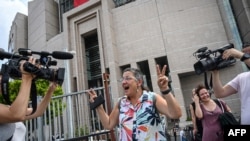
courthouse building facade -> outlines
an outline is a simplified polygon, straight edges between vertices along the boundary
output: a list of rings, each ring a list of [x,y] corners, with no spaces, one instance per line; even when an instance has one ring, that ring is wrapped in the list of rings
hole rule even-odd
[[[10,38],[9,51],[15,51],[15,45],[22,44],[31,50],[40,51],[52,51],[56,50],[65,51],[75,51],[74,58],[70,60],[58,60],[58,66],[67,67],[65,82],[63,86],[66,93],[75,92],[88,89],[91,87],[103,87],[103,73],[109,74],[109,79],[110,91],[112,103],[117,102],[118,98],[123,95],[123,91],[119,82],[124,68],[129,67],[139,68],[145,75],[145,80],[148,87],[155,92],[160,93],[157,84],[156,64],[162,65],[167,64],[169,70],[167,74],[171,81],[171,87],[177,100],[181,105],[183,116],[177,121],[181,127],[191,123],[188,107],[191,102],[191,91],[198,83],[204,83],[204,74],[197,75],[194,70],[193,64],[198,61],[192,54],[202,47],[207,47],[212,50],[222,47],[229,43],[233,43],[236,48],[241,49],[242,42],[246,42],[250,40],[249,19],[249,1],[245,0],[154,0],[84,0],[79,4],[74,4],[74,0],[34,0],[28,3],[27,31],[22,30],[16,31],[13,24],[10,33]],[[221,70],[221,79],[224,84],[240,73],[247,70],[246,66],[238,60],[236,64]],[[224,99],[230,106],[237,117],[240,113],[240,104],[238,94]],[[24,32],[22,36],[28,38],[21,42],[18,42],[14,39],[20,37],[20,32]],[[87,110],[89,104],[85,102]]]

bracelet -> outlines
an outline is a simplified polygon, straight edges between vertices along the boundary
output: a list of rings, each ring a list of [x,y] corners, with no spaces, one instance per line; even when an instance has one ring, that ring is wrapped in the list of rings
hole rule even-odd
[[[170,93],[171,91],[170,87],[169,89],[165,90],[166,91],[161,91],[161,94],[166,95]]]

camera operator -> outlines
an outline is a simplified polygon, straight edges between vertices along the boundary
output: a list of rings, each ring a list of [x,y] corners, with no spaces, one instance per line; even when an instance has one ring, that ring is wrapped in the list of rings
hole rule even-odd
[[[20,88],[18,94],[16,98],[12,103],[13,104],[9,105],[0,104],[0,140],[3,141],[10,141],[17,137],[20,138],[17,140],[25,140],[25,131],[22,136],[18,135],[15,135],[14,132],[16,133],[16,125],[22,121],[35,118],[40,116],[43,114],[47,107],[49,103],[53,93],[55,90],[57,86],[56,82],[51,82],[46,94],[42,101],[38,104],[36,111],[32,114],[32,108],[28,108],[28,105],[30,97],[30,93],[32,81],[35,77],[33,74],[25,72],[23,68],[24,63],[28,61],[21,61],[20,64],[20,70],[22,74],[21,79],[22,80]],[[30,56],[28,62],[34,65],[36,64],[36,59]],[[2,78],[1,74],[0,78]],[[2,93],[1,90],[0,93]]]
[[[249,68],[250,66],[250,45],[242,49],[242,51],[240,51],[234,48],[229,49],[225,51],[224,51],[223,55],[223,59],[228,59],[229,57],[233,57],[237,59],[239,59],[243,62],[245,62],[245,63]]]
[[[212,72],[213,78],[212,83],[213,81],[213,87],[214,93],[217,98],[223,98],[239,92],[241,100],[241,124],[246,124],[250,125],[250,115],[249,111],[250,103],[249,101],[247,101],[250,97],[249,93],[250,89],[250,72],[244,72],[239,74],[233,79],[223,86],[220,80],[219,75],[219,71],[217,70],[213,70]],[[249,56],[250,50],[250,46],[247,46],[241,51],[234,49],[234,48],[224,51],[223,55],[223,59],[228,59],[229,57],[233,57],[241,60],[241,61],[246,63],[249,68],[250,66],[250,54]]]

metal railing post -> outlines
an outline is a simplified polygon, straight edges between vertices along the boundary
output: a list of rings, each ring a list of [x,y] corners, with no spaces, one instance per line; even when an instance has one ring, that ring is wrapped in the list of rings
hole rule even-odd
[[[38,141],[44,141],[44,137],[43,139],[44,135],[43,130],[43,121],[42,123],[43,119],[43,116],[39,116],[41,117],[37,117],[36,121],[37,123],[37,131],[36,129]],[[37,96],[37,103],[39,103],[41,101],[42,97],[41,96]]]
[[[109,86],[108,88],[109,82],[109,75],[107,73],[103,73],[104,85],[105,96],[106,98],[107,104],[108,114],[110,114],[112,110],[110,97],[109,90]],[[111,141],[115,141],[116,140],[115,136],[114,131],[112,128],[110,131],[111,139]]]

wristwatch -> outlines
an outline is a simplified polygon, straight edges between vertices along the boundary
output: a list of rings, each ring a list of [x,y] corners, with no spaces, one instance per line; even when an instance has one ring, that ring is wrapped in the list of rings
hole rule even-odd
[[[245,60],[250,58],[250,54],[246,53],[244,53],[240,60],[242,61],[246,61]]]
[[[166,95],[170,93],[172,89],[170,88],[164,91],[161,91],[162,96],[163,95]]]

